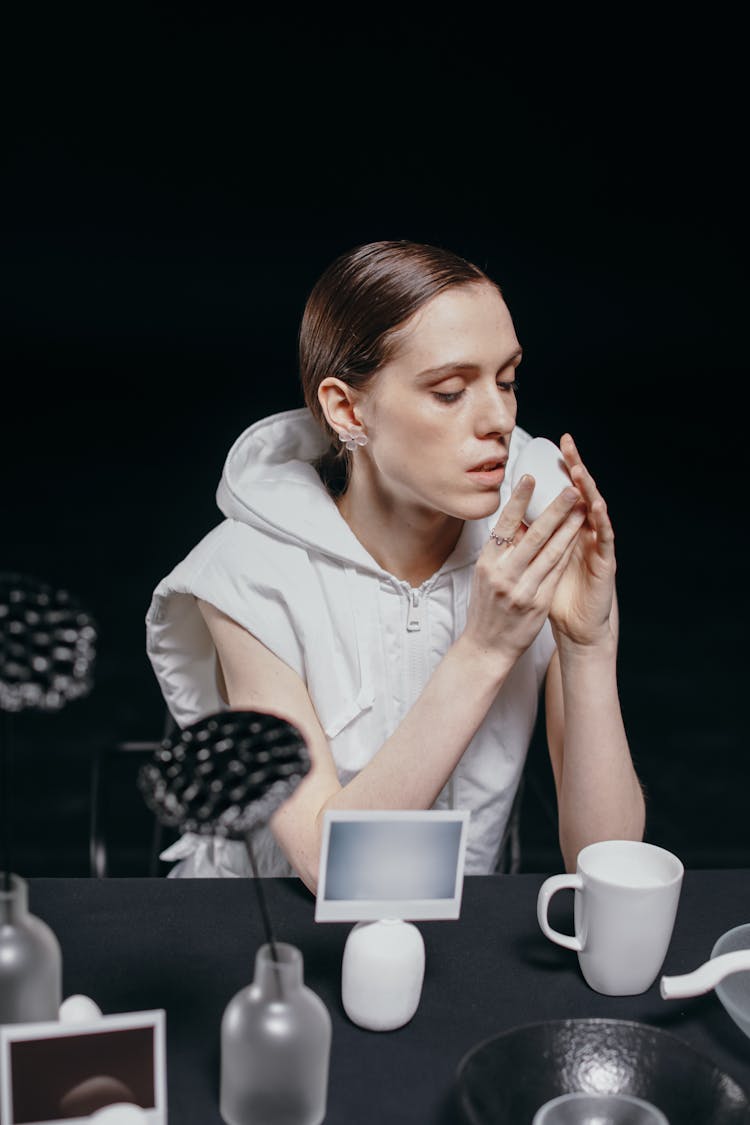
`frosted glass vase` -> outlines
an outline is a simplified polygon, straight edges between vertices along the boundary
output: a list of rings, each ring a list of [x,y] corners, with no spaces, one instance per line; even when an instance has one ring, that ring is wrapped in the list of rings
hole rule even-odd
[[[278,961],[273,960],[270,944],[264,944],[256,951],[254,983],[239,991],[225,1008],[221,1026],[220,1112],[226,1125],[320,1125],[326,1113],[329,1064],[332,1028],[330,1015],[324,1003],[303,981],[303,958],[299,949],[287,943],[274,943]]]
[[[62,967],[61,948],[55,935],[47,924],[28,911],[28,884],[18,875],[11,875],[9,890],[5,886],[5,876],[0,872],[0,1025],[5,1024],[57,1020],[61,1001]]]

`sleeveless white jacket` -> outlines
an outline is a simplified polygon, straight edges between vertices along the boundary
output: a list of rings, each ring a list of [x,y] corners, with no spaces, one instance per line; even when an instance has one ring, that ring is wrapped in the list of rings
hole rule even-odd
[[[381,568],[363,547],[339,513],[310,462],[322,451],[320,427],[305,408],[267,417],[243,431],[228,453],[216,499],[224,517],[156,587],[146,619],[147,651],[167,705],[181,728],[224,707],[216,686],[216,651],[194,598],[210,602],[249,631],[303,679],[329,742],[341,783],[345,784],[369,761],[411,708],[438,664],[465,626],[473,565],[498,517],[466,522],[454,552],[439,570],[416,590]],[[540,690],[554,647],[549,621],[513,669],[434,806],[471,810],[466,857],[466,873],[490,873],[494,868],[535,723]],[[186,836],[163,856],[183,861],[169,874],[250,874],[243,845]],[[293,872],[267,831],[257,843],[260,874],[285,876]],[[511,443],[511,463],[530,436],[516,426]],[[500,507],[509,497],[509,471],[500,493]]]

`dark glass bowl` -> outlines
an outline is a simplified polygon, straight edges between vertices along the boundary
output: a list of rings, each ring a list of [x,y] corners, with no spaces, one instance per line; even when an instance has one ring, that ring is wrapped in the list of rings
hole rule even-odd
[[[644,1099],[661,1109],[671,1125],[750,1125],[750,1100],[738,1083],[683,1040],[658,1028],[630,1021],[597,1018],[549,1021],[517,1027],[477,1044],[462,1058],[457,1071],[458,1101],[468,1125],[529,1125],[541,1104],[568,1092],[625,1093]]]

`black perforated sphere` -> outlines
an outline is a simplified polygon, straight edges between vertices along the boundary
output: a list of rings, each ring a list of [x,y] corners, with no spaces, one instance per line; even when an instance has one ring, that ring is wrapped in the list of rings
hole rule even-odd
[[[15,712],[28,708],[54,712],[71,701],[86,695],[92,688],[97,630],[92,618],[67,591],[55,588],[31,576],[0,571],[0,710]]]
[[[147,805],[162,823],[182,831],[239,838],[270,819],[273,813],[291,794],[311,767],[305,740],[296,727],[279,717],[254,711],[227,711],[206,717],[165,739],[152,758],[139,772],[138,785]]]

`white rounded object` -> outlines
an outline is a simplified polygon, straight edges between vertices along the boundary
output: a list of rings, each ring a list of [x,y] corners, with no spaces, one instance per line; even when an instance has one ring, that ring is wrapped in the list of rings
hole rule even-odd
[[[404,1025],[414,1016],[420,1000],[425,968],[425,949],[422,934],[412,923],[401,920],[384,919],[377,921],[361,921],[354,926],[347,939],[342,962],[342,1002],[347,1016],[356,1024],[367,1029],[379,1031],[391,1030]]]
[[[82,1024],[96,1021],[102,1017],[101,1008],[89,997],[82,994],[72,994],[63,1001],[59,1008],[58,1019],[64,1024]]]
[[[95,1112],[90,1116],[89,1120],[97,1125],[146,1125],[148,1119],[143,1109],[132,1103],[116,1103],[105,1107]]]
[[[559,447],[547,438],[539,437],[532,439],[522,450],[513,465],[511,476],[511,484],[514,489],[523,475],[528,473],[535,479],[535,486],[524,517],[524,522],[529,526],[541,513],[571,482],[571,478]]]

